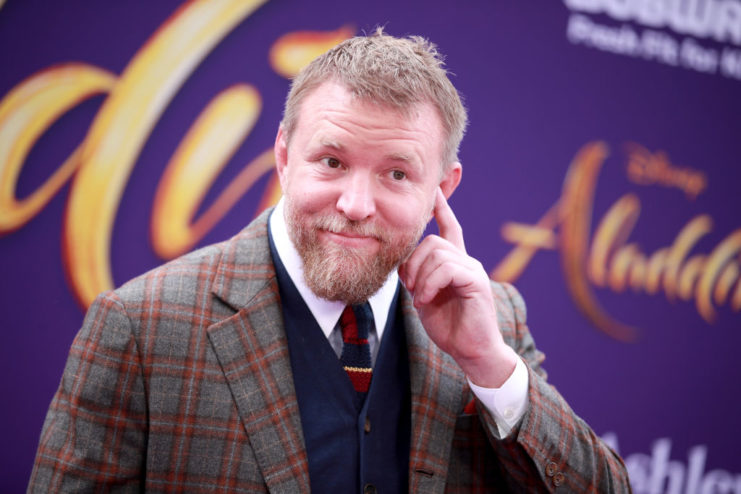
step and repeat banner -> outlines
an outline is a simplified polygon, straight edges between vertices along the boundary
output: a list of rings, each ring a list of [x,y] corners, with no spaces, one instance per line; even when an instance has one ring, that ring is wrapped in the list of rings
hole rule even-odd
[[[419,34],[437,43],[470,112],[470,128],[462,145],[463,181],[450,202],[463,227],[468,249],[496,279],[514,282],[528,302],[530,328],[546,358],[550,379],[582,417],[625,458],[635,493],[741,493],[741,366],[741,0],[600,0],[351,2],[282,0],[129,1],[123,2],[0,0],[0,357],[4,445],[0,452],[0,491],[21,492],[26,486],[46,409],[58,384],[72,340],[93,297],[193,248],[229,238],[279,197],[271,149],[290,78],[310,59],[347,37],[382,26],[393,35]]]

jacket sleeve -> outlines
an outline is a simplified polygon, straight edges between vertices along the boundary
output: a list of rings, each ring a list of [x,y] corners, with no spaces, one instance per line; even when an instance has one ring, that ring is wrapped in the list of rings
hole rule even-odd
[[[500,465],[505,481],[513,492],[623,493],[631,492],[627,471],[620,457],[601,440],[582,419],[577,416],[558,392],[547,381],[547,375],[541,367],[544,357],[536,348],[526,323],[526,309],[522,297],[512,285],[494,283],[493,290],[499,313],[499,325],[506,342],[514,348],[527,365],[529,374],[528,407],[519,425],[505,438],[499,438],[494,418],[479,405],[481,416]]]
[[[138,346],[132,334],[130,322],[115,294],[107,293],[99,296],[90,308],[81,329],[73,342],[60,385],[53,399],[45,420],[29,485],[28,492],[91,492],[100,490],[122,492],[139,492],[145,464],[147,414],[144,384]]]

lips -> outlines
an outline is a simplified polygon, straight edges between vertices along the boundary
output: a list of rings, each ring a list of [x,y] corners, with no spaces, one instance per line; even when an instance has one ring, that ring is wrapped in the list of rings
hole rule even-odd
[[[344,218],[332,215],[327,215],[315,219],[313,227],[319,234],[327,237],[338,243],[346,243],[350,245],[363,245],[379,243],[383,242],[383,236],[374,225],[368,222],[351,222]]]
[[[342,231],[320,230],[320,236],[331,242],[347,248],[366,248],[378,245],[381,241],[373,235],[365,235],[354,232]]]

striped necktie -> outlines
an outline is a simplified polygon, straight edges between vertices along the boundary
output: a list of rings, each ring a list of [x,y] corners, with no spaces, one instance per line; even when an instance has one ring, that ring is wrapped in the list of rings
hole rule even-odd
[[[366,302],[360,305],[346,306],[340,318],[340,326],[343,339],[343,347],[340,360],[352,383],[355,390],[359,393],[367,393],[370,385],[372,374],[372,365],[370,349],[368,341],[369,332],[373,324],[373,315],[369,304]]]

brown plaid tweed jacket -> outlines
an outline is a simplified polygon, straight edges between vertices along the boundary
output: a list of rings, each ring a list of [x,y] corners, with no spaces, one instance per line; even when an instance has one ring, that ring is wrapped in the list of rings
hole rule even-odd
[[[289,493],[309,491],[308,468],[274,270],[269,253],[265,213],[234,238],[189,254],[97,298],[73,344],[63,377],[46,418],[28,492],[256,492]],[[518,430],[501,440],[494,422],[482,407],[465,406],[474,398],[458,366],[428,340],[406,292],[401,293],[410,357],[412,396],[412,435],[409,467],[410,493],[516,492],[629,492],[629,484],[621,460],[604,445],[546,381],[539,354],[526,326],[524,302],[511,286],[492,284],[499,311],[499,324],[506,340],[527,362],[530,374],[530,406]]]

